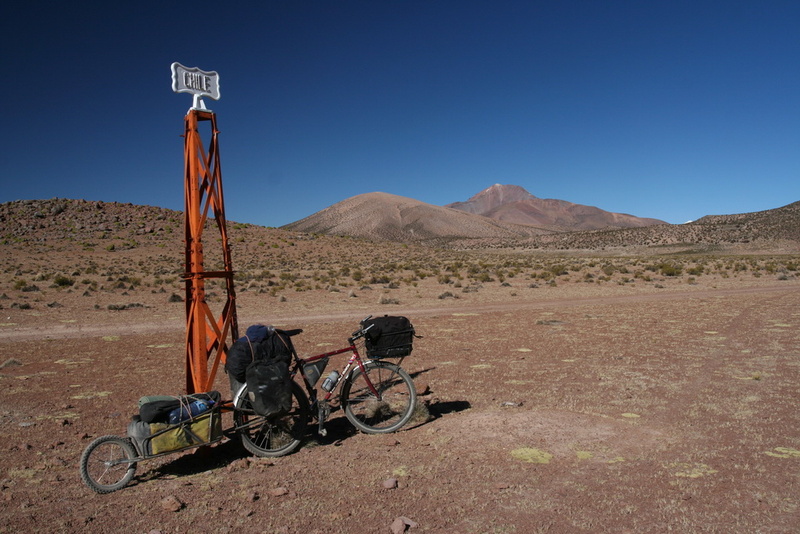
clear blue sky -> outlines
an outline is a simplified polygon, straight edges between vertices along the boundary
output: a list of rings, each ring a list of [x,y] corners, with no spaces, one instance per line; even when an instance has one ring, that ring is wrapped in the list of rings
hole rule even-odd
[[[192,96],[171,92],[171,62],[220,73],[221,99],[204,101],[217,115],[227,219],[270,226],[290,223],[350,196],[380,190],[437,205],[466,199],[494,183],[520,185],[540,198],[553,198],[679,223],[709,214],[739,213],[775,208],[800,200],[800,1],[622,1],[266,0],[259,2],[6,2],[1,9],[3,111],[0,171],[0,201],[58,197],[127,202],[183,209],[183,120]]]

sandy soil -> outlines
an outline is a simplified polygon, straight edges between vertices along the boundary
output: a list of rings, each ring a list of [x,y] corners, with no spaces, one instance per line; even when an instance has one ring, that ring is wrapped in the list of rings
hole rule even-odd
[[[796,408],[800,361],[800,283],[797,279],[704,279],[696,284],[604,286],[581,284],[525,289],[502,287],[444,300],[434,297],[442,288],[421,286],[397,291],[399,305],[378,305],[378,295],[365,290],[356,296],[321,291],[300,293],[284,301],[243,291],[238,297],[240,325],[259,322],[306,329],[295,341],[301,355],[338,348],[365,314],[407,314],[423,337],[403,364],[411,373],[431,417],[390,436],[359,435],[339,412],[333,414],[325,439],[311,431],[302,450],[278,459],[252,459],[236,441],[140,463],[134,482],[114,494],[96,495],[81,483],[77,468],[81,451],[97,436],[123,433],[141,395],[180,393],[183,383],[183,305],[139,294],[140,307],[115,312],[63,294],[54,309],[3,309],[0,416],[5,431],[0,438],[2,519],[0,532],[393,532],[484,532],[796,532],[800,521],[800,416]],[[217,377],[218,389],[226,394],[225,375]],[[392,477],[399,482],[393,490],[383,486]]]

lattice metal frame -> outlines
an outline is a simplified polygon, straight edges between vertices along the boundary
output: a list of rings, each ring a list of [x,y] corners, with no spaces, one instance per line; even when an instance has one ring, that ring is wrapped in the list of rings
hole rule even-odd
[[[204,392],[211,390],[220,363],[224,364],[228,348],[228,335],[237,340],[238,332],[232,264],[227,232],[218,145],[218,132],[215,113],[206,110],[192,109],[186,114],[184,139],[185,199],[184,226],[185,234],[185,260],[186,346],[186,393]],[[215,222],[220,235],[222,251],[222,271],[205,271],[204,264],[203,232],[209,220]],[[205,282],[210,279],[220,279],[224,281],[227,298],[220,315],[216,317],[206,301]],[[204,150],[198,126],[202,121],[210,121],[211,135],[208,151]]]

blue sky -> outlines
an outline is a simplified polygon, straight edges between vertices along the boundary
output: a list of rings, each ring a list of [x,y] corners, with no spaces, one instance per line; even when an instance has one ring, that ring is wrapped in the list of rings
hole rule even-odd
[[[183,209],[183,120],[192,96],[171,92],[171,62],[220,73],[221,99],[204,101],[217,115],[227,219],[275,227],[292,222],[353,195],[379,190],[438,205],[464,200],[495,183],[520,185],[538,197],[560,199],[679,224],[706,215],[765,210],[800,201],[800,1],[521,1],[267,0],[259,2],[7,2],[0,8],[4,110],[1,130],[0,201],[57,197],[126,202]]]

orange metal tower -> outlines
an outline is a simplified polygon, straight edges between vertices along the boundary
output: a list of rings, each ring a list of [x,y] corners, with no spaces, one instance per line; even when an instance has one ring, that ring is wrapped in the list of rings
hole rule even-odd
[[[224,363],[228,348],[227,338],[230,334],[234,340],[239,337],[235,301],[232,264],[227,232],[217,138],[218,134],[215,113],[203,109],[191,108],[185,118],[184,152],[185,174],[185,204],[184,227],[185,231],[186,353],[186,393],[204,392],[211,389],[220,363]],[[211,225],[212,220],[219,232],[221,257],[214,259],[218,270],[206,271],[204,264],[203,232],[206,227]],[[220,315],[216,318],[206,300],[206,281],[216,279],[224,285],[227,297]],[[198,127],[200,122],[210,121],[211,139],[207,153],[204,149]]]

